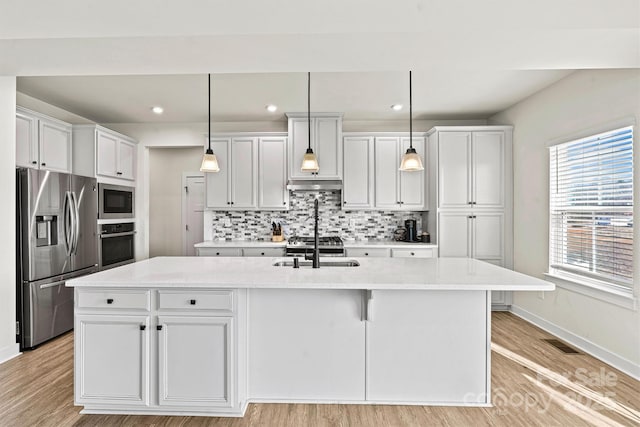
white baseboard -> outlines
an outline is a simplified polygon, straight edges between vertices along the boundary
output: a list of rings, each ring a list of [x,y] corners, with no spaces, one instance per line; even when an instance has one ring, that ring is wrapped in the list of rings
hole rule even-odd
[[[512,304],[510,312],[557,337],[578,348],[588,354],[604,362],[634,378],[640,381],[640,365],[634,363],[600,346],[577,335],[542,318],[532,313]]]
[[[0,348],[0,364],[13,358],[21,354],[19,350],[19,345],[20,344],[16,343],[15,344],[11,344],[2,348]]]

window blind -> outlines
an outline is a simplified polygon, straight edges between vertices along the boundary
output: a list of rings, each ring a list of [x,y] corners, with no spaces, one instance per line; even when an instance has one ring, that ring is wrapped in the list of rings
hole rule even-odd
[[[633,127],[627,127],[550,147],[550,268],[594,278],[614,285],[630,288],[632,284],[633,271]]]

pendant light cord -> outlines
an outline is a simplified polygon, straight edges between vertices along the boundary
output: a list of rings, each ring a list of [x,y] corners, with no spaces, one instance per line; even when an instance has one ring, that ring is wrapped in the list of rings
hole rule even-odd
[[[410,100],[410,146],[411,150],[413,148],[412,143],[412,72],[410,69],[409,74],[409,80]]]
[[[208,74],[208,142],[209,140],[208,146],[209,150],[207,151],[211,151],[211,76],[212,75]]]
[[[311,149],[311,130],[310,111],[310,72],[308,72],[308,149]]]

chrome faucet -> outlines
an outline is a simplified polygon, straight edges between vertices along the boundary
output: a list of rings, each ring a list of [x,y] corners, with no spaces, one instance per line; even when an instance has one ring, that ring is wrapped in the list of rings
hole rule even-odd
[[[314,228],[314,246],[312,254],[310,256],[305,253],[305,260],[312,260],[312,268],[320,268],[319,251],[319,235],[318,231],[319,215],[319,202],[317,197],[314,202],[314,219],[315,223]]]

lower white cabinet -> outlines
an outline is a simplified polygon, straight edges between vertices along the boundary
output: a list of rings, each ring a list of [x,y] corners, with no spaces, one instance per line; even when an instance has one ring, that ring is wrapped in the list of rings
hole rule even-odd
[[[285,248],[242,248],[243,256],[248,257],[260,256],[267,257],[281,257],[285,256]]]
[[[246,408],[246,290],[223,289],[219,290],[149,289],[151,307],[123,301],[128,298],[135,298],[138,293],[117,292],[112,289],[76,289],[75,296],[75,404],[83,405],[88,413],[125,413],[154,414],[178,410],[188,414],[241,416]],[[94,303],[79,305],[79,301],[92,301],[104,297],[107,305]],[[118,306],[114,295],[118,295]]]
[[[242,256],[249,257],[281,257],[285,256],[285,251],[284,247],[272,247],[260,248],[254,247],[248,248],[210,247],[201,247],[196,249],[197,256],[209,256],[238,257]]]
[[[196,248],[197,256],[212,256],[233,257],[237,257],[242,256],[242,248],[229,248],[209,247],[204,248]]]
[[[390,257],[390,248],[346,248],[345,251],[347,257]]]
[[[233,321],[232,317],[182,316],[160,316],[158,320],[159,336],[158,343],[159,373],[158,377],[159,397],[159,405],[179,406],[232,407],[234,403],[230,391],[231,365],[234,355],[232,342],[233,332]]]
[[[415,247],[367,247],[347,248],[345,249],[347,257],[384,257],[407,258],[432,258],[437,257],[437,247],[423,247],[417,246]]]
[[[76,341],[75,352],[75,399],[77,404],[86,404],[95,403],[104,405],[113,404],[132,406],[147,406],[149,402],[149,336],[150,332],[148,315],[129,315],[89,314],[75,316],[75,337]]]
[[[436,257],[434,249],[430,248],[407,248],[397,249],[393,248],[395,249],[391,249],[391,257],[402,258],[431,258]]]

